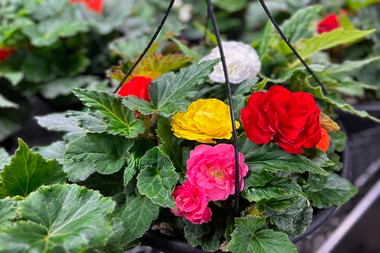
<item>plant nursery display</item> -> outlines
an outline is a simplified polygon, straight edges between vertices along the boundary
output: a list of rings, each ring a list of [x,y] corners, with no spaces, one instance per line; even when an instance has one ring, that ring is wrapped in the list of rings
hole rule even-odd
[[[5,14],[0,20],[0,73],[1,78],[0,109],[10,124],[0,124],[5,132],[0,137],[4,139],[16,131],[14,114],[29,94],[38,94],[50,100],[60,96],[81,103],[81,107],[35,117],[40,126],[59,134],[61,138],[46,146],[31,147],[20,138],[14,155],[0,146],[0,252],[122,252],[141,243],[139,239],[151,231],[212,253],[218,250],[235,253],[256,252],[298,252],[291,239],[303,234],[317,213],[332,206],[341,206],[358,191],[342,174],[346,137],[336,117],[336,111],[341,110],[376,122],[380,120],[354,108],[348,102],[365,96],[376,97],[376,87],[366,83],[357,71],[379,61],[375,51],[367,51],[364,58],[352,58],[349,50],[374,39],[375,30],[371,26],[361,30],[351,19],[361,7],[348,0],[348,12],[328,13],[323,5],[310,5],[290,12],[284,7],[285,18],[280,16],[282,37],[268,19],[252,30],[244,26],[241,37],[223,35],[221,44],[218,29],[193,23],[185,25],[201,11],[195,5],[192,12],[185,11],[190,1],[178,1],[157,39],[147,47],[151,30],[144,30],[138,19],[161,16],[169,3],[168,15],[173,1],[141,1],[158,7],[145,15],[137,1],[90,0],[44,1],[0,1],[5,3]],[[262,11],[258,1],[215,1],[216,20],[222,23],[234,18],[234,12],[251,11],[253,3],[262,15]],[[214,10],[208,1],[200,1],[207,15],[215,22]],[[130,35],[122,29],[123,25],[131,28]],[[91,40],[88,50],[81,44]],[[196,39],[199,30],[206,38]],[[222,32],[230,30],[229,26],[222,26]],[[284,37],[294,46],[289,49]]]

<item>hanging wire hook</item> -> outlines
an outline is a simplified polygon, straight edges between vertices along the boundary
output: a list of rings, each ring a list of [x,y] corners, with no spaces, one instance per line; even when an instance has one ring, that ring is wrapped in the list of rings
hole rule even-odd
[[[152,45],[162,29],[165,23],[170,12],[175,1],[176,0],[171,0],[163,18],[162,19],[160,24],[157,28],[151,39],[141,55],[139,57],[120,82],[114,92],[115,93],[118,91],[125,81],[128,78],[135,68],[146,54]]]
[[[292,51],[293,53],[300,61],[305,67],[308,71],[311,74],[318,84],[322,89],[325,94],[328,94],[327,90],[325,88],[322,83],[312,70],[310,68],[307,64],[292,45],[287,38],[283,33],[281,29],[277,23],[269,10],[266,5],[264,1],[265,0],[259,0],[260,3],[268,17],[282,38],[288,46]]]
[[[236,127],[235,123],[234,108],[232,100],[231,86],[229,80],[227,66],[222,45],[220,36],[220,32],[217,23],[211,0],[206,0],[208,7],[209,14],[211,19],[214,30],[214,33],[216,37],[223,69],[225,80],[229,103],[230,107],[230,111],[233,134],[234,143],[233,143],[235,155],[235,216],[238,216],[239,209],[240,189],[239,161],[238,150],[238,144]]]

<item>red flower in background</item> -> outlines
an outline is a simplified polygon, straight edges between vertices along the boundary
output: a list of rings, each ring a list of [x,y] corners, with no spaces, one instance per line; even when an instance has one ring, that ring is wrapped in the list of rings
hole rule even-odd
[[[304,92],[292,92],[280,86],[272,86],[266,93],[262,92],[256,92],[252,94],[248,100],[248,104],[241,112],[241,120],[245,129],[248,138],[252,141],[258,144],[268,143],[272,140],[289,153],[300,154],[304,152],[301,148],[315,148],[321,139],[320,115],[320,111],[316,104],[312,95]]]
[[[12,48],[0,48],[0,62],[2,62],[6,60],[14,51],[14,49]]]
[[[84,3],[87,8],[99,14],[102,14],[103,10],[103,0],[70,0],[70,3],[80,2]]]
[[[339,28],[339,24],[337,15],[333,14],[331,14],[327,16],[317,24],[317,30],[318,34],[324,33],[325,32],[329,32],[338,28]]]
[[[150,83],[153,79],[143,76],[135,76],[129,81],[124,84],[119,91],[118,94],[119,95],[124,97],[129,95],[133,95],[138,97],[149,102],[150,102],[150,100],[148,88]]]

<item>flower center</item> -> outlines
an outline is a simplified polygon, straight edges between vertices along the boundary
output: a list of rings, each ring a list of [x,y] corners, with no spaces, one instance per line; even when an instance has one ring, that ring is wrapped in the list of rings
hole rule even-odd
[[[212,178],[219,184],[224,182],[226,178],[226,176],[223,170],[220,166],[212,166],[208,168],[209,170],[209,172]]]

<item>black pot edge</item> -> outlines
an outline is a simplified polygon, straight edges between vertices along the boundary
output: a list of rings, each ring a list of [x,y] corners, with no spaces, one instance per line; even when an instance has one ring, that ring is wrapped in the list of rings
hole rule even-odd
[[[205,253],[205,251],[204,251],[200,248],[199,247],[195,248],[191,246],[184,241],[178,239],[174,239],[168,236],[166,236],[158,232],[150,230],[148,230],[143,236],[140,240],[141,244],[144,245],[149,246],[157,250],[164,251],[162,252],[169,253]]]

